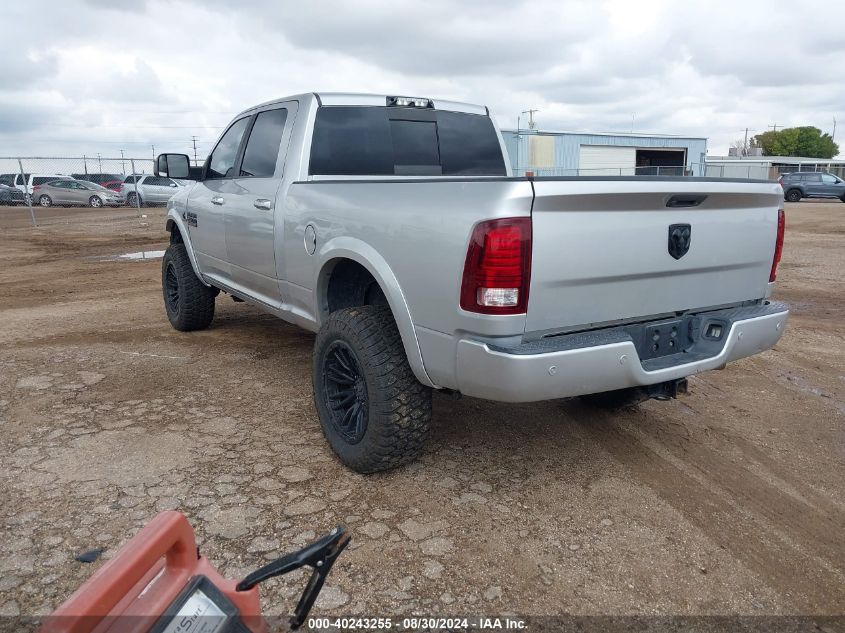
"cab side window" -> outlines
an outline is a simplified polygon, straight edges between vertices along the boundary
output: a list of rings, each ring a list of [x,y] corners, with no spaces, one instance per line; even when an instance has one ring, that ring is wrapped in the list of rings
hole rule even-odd
[[[257,115],[254,125],[250,133],[240,171],[240,177],[273,177],[287,117],[287,109],[277,109],[262,112]]]
[[[208,166],[205,177],[209,179],[218,179],[235,177],[233,171],[241,141],[249,120],[248,116],[234,122],[222,137],[209,157]]]

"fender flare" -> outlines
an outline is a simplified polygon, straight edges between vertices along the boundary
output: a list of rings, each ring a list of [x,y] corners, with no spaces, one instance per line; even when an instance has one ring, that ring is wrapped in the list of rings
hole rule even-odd
[[[202,283],[207,286],[211,287],[202,274],[199,268],[192,245],[189,232],[181,215],[175,209],[170,209],[167,214],[166,225],[167,232],[172,234],[173,226],[177,227],[187,252],[190,262],[195,273]]]
[[[370,245],[356,238],[342,236],[327,241],[316,254],[318,258],[315,278],[312,286],[315,290],[315,317],[318,329],[322,324],[326,313],[323,304],[323,299],[326,295],[329,273],[333,267],[329,265],[333,260],[346,259],[352,260],[364,267],[374,278],[384,293],[398,328],[410,367],[419,381],[429,387],[438,388],[428,375],[425,369],[421,351],[408,305],[399,283],[391,268],[381,255]]]

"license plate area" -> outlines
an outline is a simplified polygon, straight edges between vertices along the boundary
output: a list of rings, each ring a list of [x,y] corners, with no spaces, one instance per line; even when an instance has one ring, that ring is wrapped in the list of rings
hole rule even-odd
[[[645,363],[658,359],[678,355],[712,356],[718,354],[725,342],[730,325],[729,320],[719,316],[697,315],[689,315],[676,318],[624,327],[625,331],[631,336],[641,361]]]
[[[685,351],[692,345],[693,341],[690,335],[691,318],[686,317],[644,326],[643,339],[638,351],[642,360],[660,357]]]

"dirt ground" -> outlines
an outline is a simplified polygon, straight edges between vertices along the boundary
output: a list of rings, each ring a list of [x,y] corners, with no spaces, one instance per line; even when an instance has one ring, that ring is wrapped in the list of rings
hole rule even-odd
[[[159,260],[109,261],[99,257],[166,247],[162,209],[147,209],[139,220],[133,210],[38,210],[42,226],[30,228],[28,210],[0,208],[0,521],[0,615],[46,615],[99,567],[74,561],[78,552],[103,547],[107,558],[160,510],[177,508],[191,518],[203,553],[228,576],[236,577],[340,524],[349,526],[354,542],[336,566],[312,615],[491,614],[845,614],[845,274],[845,204],[806,202],[788,206],[786,245],[776,296],[793,306],[786,334],[775,350],[690,379],[690,394],[670,403],[653,401],[620,413],[597,412],[576,400],[515,406],[435,395],[432,441],[418,463],[386,474],[362,477],[340,466],[323,440],[312,403],[310,375],[311,334],[221,295],[212,329],[188,335],[171,330],[162,308]],[[264,584],[264,602],[270,614],[292,613],[303,574]]]

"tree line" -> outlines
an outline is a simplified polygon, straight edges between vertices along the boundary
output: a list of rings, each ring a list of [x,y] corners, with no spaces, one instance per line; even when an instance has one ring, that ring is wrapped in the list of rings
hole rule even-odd
[[[829,133],[824,133],[818,128],[811,126],[802,126],[772,131],[768,131],[754,136],[752,140],[752,146],[761,148],[764,156],[795,156],[830,159],[838,155],[840,149]]]

